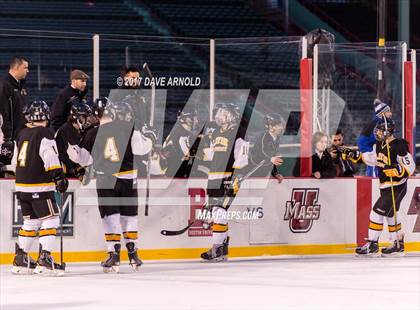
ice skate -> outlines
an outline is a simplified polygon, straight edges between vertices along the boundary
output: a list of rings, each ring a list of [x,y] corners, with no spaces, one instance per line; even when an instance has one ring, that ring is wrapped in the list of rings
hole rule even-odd
[[[64,275],[65,265],[61,265],[54,262],[54,258],[51,256],[51,252],[44,250],[42,250],[38,259],[36,269],[35,267],[34,273],[47,276],[62,276]]]
[[[381,249],[381,256],[384,257],[393,257],[404,256],[404,236],[402,236],[398,242],[398,245],[396,239],[390,246]]]
[[[134,270],[137,271],[138,269],[143,263],[139,257],[137,252],[137,248],[136,248],[134,243],[132,242],[130,242],[126,244],[126,245],[128,253],[129,263]]]
[[[223,243],[224,244],[218,245],[213,245],[213,247],[207,251],[201,254],[202,261],[205,262],[220,262],[227,261],[229,237],[227,237]]]
[[[31,274],[33,273],[35,268],[36,268],[36,262],[25,252],[22,250],[16,242],[15,247],[15,256],[13,262],[12,273],[15,274]]]
[[[368,240],[368,242],[364,245],[360,247],[357,247],[355,251],[356,252],[356,256],[361,257],[378,257],[379,255],[379,251],[378,242],[376,241],[372,241]]]
[[[109,256],[105,261],[101,262],[101,266],[103,267],[103,272],[105,273],[109,273],[113,272],[117,273],[119,272],[120,260],[120,253],[121,245],[119,244],[115,244],[114,247],[115,251],[111,252],[108,252]]]

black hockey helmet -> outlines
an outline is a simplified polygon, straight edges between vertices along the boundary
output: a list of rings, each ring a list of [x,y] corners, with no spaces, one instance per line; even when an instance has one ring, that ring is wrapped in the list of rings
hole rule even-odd
[[[93,114],[91,107],[87,104],[83,103],[79,103],[77,104],[73,104],[70,111],[70,118],[72,122],[77,124],[80,130],[83,131],[89,127],[91,126],[91,121],[90,119]]]
[[[213,111],[213,115],[214,119],[219,126],[226,123],[230,124],[238,122],[240,117],[240,110],[238,106],[236,104],[232,103],[217,103]]]
[[[188,126],[190,129],[191,130],[195,129],[196,126],[198,121],[198,114],[196,110],[194,109],[191,109],[187,110],[183,110],[178,112],[177,117],[180,123]]]
[[[276,113],[270,113],[266,115],[265,114],[264,120],[265,128],[268,129],[270,125],[271,126],[274,126],[280,124],[285,125],[285,121],[281,115]]]
[[[392,119],[386,118],[384,118],[377,122],[377,123],[374,129],[374,135],[376,140],[379,141],[384,141],[389,137],[394,134],[395,128],[395,123]]]
[[[50,109],[48,105],[45,101],[41,100],[34,100],[28,105],[23,109],[23,114],[27,122],[46,121],[50,120]]]
[[[109,101],[107,97],[102,97],[98,98],[94,101],[92,109],[93,109],[93,113],[96,114],[94,115],[100,118],[102,115]]]
[[[109,116],[113,121],[119,121],[130,122],[134,121],[134,114],[132,108],[130,104],[123,101],[118,101],[116,102],[108,102],[107,106],[105,107],[104,114],[105,115]]]

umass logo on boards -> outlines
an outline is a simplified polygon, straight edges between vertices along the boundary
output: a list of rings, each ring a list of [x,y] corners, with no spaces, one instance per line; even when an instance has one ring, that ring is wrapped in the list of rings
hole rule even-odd
[[[292,190],[291,199],[288,201],[286,201],[284,217],[284,221],[289,221],[289,226],[290,230],[294,233],[305,233],[309,232],[312,227],[314,221],[319,219],[321,206],[318,202],[319,194],[319,188],[296,188]]]

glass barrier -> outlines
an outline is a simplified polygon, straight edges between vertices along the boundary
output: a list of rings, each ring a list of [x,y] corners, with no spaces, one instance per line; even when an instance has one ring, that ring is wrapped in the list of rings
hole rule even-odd
[[[300,78],[299,69],[301,54],[301,37],[275,37],[268,38],[216,39],[215,48],[215,86],[221,95],[221,89],[238,90],[236,103],[245,104],[241,127],[244,131],[245,140],[250,142],[250,149],[251,159],[256,165],[259,158],[258,154],[261,150],[260,143],[269,143],[269,140],[262,142],[265,138],[268,138],[267,115],[279,119],[285,128],[276,135],[276,153],[283,156],[284,164],[279,166],[278,173],[287,176],[291,176],[300,150],[300,97],[299,82]],[[268,173],[273,164],[267,163],[264,169],[255,175]],[[214,102],[217,103],[217,95]]]
[[[416,163],[419,171],[420,173],[420,50],[417,50],[416,53],[417,56],[416,65],[416,112],[415,136],[416,152],[415,150],[416,156]]]
[[[29,72],[27,76],[25,85],[28,95],[27,100],[42,99],[51,105],[59,91],[70,83],[70,72],[74,69],[78,69],[82,70],[92,77],[93,70],[93,53],[92,40],[91,36],[85,34],[69,33],[59,33],[32,31],[24,31],[0,30],[0,71],[3,76],[8,72],[10,60],[15,56],[22,56],[28,59],[29,63]],[[88,82],[88,98],[92,98],[92,78]]]
[[[402,42],[388,42],[384,48],[378,48],[375,43],[347,44],[318,44],[318,60],[314,59],[314,94],[317,98],[317,102],[314,101],[314,112],[316,116],[314,120],[315,131],[323,131],[330,135],[335,133],[337,129],[341,129],[345,136],[344,144],[356,145],[357,139],[366,125],[374,119],[374,99],[379,97],[391,107],[393,115],[397,128],[396,136],[401,136],[402,128],[402,72],[404,47]]]
[[[209,88],[209,40],[191,39],[132,37],[126,37],[106,35],[101,35],[100,40],[100,95],[115,98],[122,98],[133,95],[146,101],[147,110],[140,112],[147,115],[145,119],[149,122],[151,113],[150,108],[153,94],[155,103],[154,118],[154,126],[159,132],[159,143],[163,143],[164,139],[168,136],[177,120],[177,114],[185,108],[199,110],[203,116],[208,113],[208,102],[200,102],[201,106],[197,106],[197,101],[194,107],[187,105],[194,91]],[[134,66],[140,69],[140,77],[136,86],[132,84],[138,81],[131,79],[124,79],[124,75],[121,71],[125,68]],[[154,96],[152,91],[153,87],[155,91]]]

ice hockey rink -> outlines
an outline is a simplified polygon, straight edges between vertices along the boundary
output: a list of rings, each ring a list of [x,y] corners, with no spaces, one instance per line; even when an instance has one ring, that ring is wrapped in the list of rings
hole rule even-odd
[[[357,258],[349,255],[324,257],[277,257],[232,259],[226,263],[210,264],[202,263],[196,260],[170,261],[146,261],[139,272],[134,273],[127,264],[123,262],[119,274],[104,274],[97,263],[68,264],[66,274],[60,278],[44,277],[33,275],[25,275],[15,276],[10,273],[10,266],[5,265],[1,266],[1,302],[0,306],[1,310],[34,309],[420,309],[420,256],[416,253],[400,258]]]

